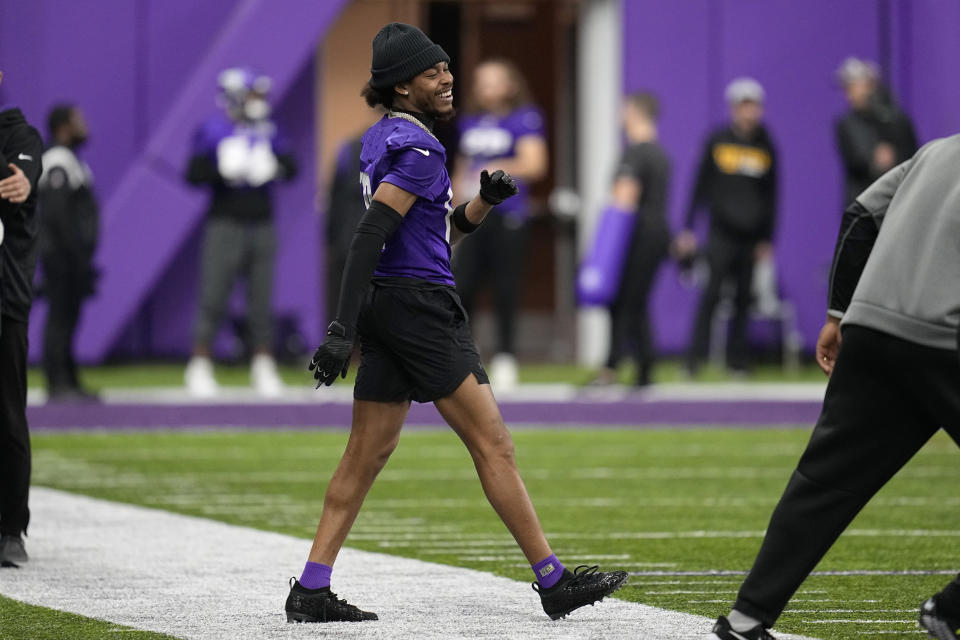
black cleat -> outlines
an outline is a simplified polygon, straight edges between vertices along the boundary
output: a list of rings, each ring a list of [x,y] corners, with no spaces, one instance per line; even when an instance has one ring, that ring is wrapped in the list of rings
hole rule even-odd
[[[714,626],[712,632],[713,634],[712,639],[719,640],[776,640],[762,625],[758,625],[747,631],[734,631],[726,617],[720,616]]]
[[[618,589],[626,582],[628,575],[625,571],[599,572],[597,566],[579,565],[573,573],[565,569],[563,576],[552,588],[541,588],[537,582],[532,584],[533,589],[539,593],[544,611],[553,621],[563,617],[576,609],[601,600]]]
[[[28,556],[25,550],[25,546],[21,536],[12,534],[0,536],[0,567],[18,567],[28,561]]]
[[[375,613],[363,611],[341,599],[337,599],[336,594],[332,593],[328,587],[317,589],[308,589],[302,586],[295,578],[291,578],[291,589],[285,605],[288,622],[304,622],[309,623],[332,622],[359,622],[379,619]]]
[[[936,601],[936,596],[930,598],[921,606],[919,619],[919,623],[922,628],[927,631],[928,635],[939,640],[958,640],[958,631],[960,631],[960,618],[951,617],[938,611]]]

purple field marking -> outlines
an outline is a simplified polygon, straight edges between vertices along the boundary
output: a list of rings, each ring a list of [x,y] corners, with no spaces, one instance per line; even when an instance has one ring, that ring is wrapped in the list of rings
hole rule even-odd
[[[504,402],[499,406],[508,425],[532,425],[568,428],[586,425],[633,427],[671,426],[684,427],[707,426],[743,426],[748,427],[812,425],[819,414],[821,402],[803,401],[627,401],[605,403],[572,401],[568,402]],[[107,404],[85,405],[52,404],[28,407],[28,416],[31,429],[103,428],[149,428],[245,427],[249,428],[294,427],[346,428],[351,424],[352,407],[347,403],[293,404],[220,404],[198,405],[142,404]],[[414,403],[407,419],[408,425],[439,426],[444,424],[434,406]]]

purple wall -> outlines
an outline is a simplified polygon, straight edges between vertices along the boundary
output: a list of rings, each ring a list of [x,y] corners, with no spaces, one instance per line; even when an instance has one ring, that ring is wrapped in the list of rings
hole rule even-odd
[[[97,257],[105,272],[100,294],[87,308],[80,326],[78,350],[82,360],[99,360],[116,350],[156,353],[187,353],[195,299],[197,236],[205,195],[187,188],[180,178],[186,159],[187,143],[195,123],[214,109],[215,75],[224,66],[247,63],[275,77],[277,118],[293,141],[301,163],[301,176],[294,184],[277,189],[276,200],[280,244],[275,299],[278,314],[292,314],[309,343],[320,336],[319,229],[314,211],[314,145],[313,52],[326,27],[332,22],[345,0],[318,3],[307,0],[288,0],[282,5],[264,0],[226,0],[198,3],[187,0],[105,0],[95,3],[72,3],[65,0],[36,0],[29,3],[0,3],[0,64],[7,75],[0,100],[18,103],[31,121],[40,126],[50,105],[61,98],[79,103],[87,113],[92,139],[84,153],[95,171],[103,212],[103,242]],[[39,346],[44,310],[41,302],[32,318],[31,337],[34,357]]]
[[[40,126],[51,103],[66,98],[84,106],[93,133],[85,155],[94,169],[108,227],[100,257],[108,274],[104,291],[86,312],[80,335],[80,354],[95,361],[111,352],[184,354],[189,348],[196,289],[198,230],[204,198],[179,181],[190,129],[213,108],[213,76],[220,65],[257,61],[283,80],[278,118],[295,143],[304,168],[297,183],[277,190],[280,247],[275,302],[278,314],[295,316],[308,341],[317,341],[320,331],[319,229],[314,211],[313,46],[344,1],[285,0],[286,13],[264,0],[137,0],[102,0],[82,4],[65,0],[33,0],[29,2],[0,2],[0,66],[6,74],[0,100],[19,103],[30,120]],[[827,272],[840,211],[840,171],[832,139],[832,120],[845,108],[841,92],[832,84],[833,70],[849,54],[886,61],[893,85],[924,140],[960,131],[960,86],[951,72],[960,58],[960,3],[946,0],[806,0],[624,0],[624,89],[653,89],[663,100],[662,138],[674,161],[671,214],[677,227],[691,187],[693,166],[706,131],[726,117],[721,90],[732,77],[747,74],[756,76],[768,90],[768,123],[779,145],[783,171],[777,258],[785,294],[796,304],[807,346],[812,346],[823,317]],[[681,288],[672,267],[663,272],[654,295],[660,346],[673,350],[686,346],[696,293]],[[241,55],[258,27],[265,37],[289,46],[275,54],[269,46]],[[31,338],[36,355],[44,312],[40,303],[33,318]],[[145,237],[168,241],[162,252],[136,244]],[[152,271],[132,268],[150,258]],[[190,116],[169,121],[179,110]]]
[[[777,260],[783,292],[795,305],[807,348],[812,348],[825,314],[826,281],[841,211],[841,169],[833,144],[833,121],[845,108],[842,92],[833,83],[833,72],[843,58],[854,55],[888,62],[893,88],[913,118],[922,141],[960,131],[960,88],[949,70],[960,58],[960,3],[925,0],[910,3],[879,0],[808,0],[801,2],[758,0],[624,0],[624,91],[650,89],[659,95],[663,104],[661,138],[675,164],[670,207],[674,228],[679,228],[693,182],[695,166],[706,132],[727,117],[722,95],[726,83],[739,75],[754,75],[768,91],[767,122],[778,145],[781,163],[781,203],[777,239]],[[659,344],[667,351],[686,348],[697,292],[682,289],[672,266],[661,274],[654,297]]]

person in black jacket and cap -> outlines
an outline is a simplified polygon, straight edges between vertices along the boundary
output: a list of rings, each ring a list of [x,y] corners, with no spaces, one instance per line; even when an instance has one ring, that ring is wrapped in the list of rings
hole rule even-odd
[[[17,566],[28,560],[23,541],[29,521],[28,495],[31,465],[30,441],[26,413],[27,377],[27,326],[33,295],[33,278],[36,261],[37,225],[35,214],[38,181],[42,171],[43,144],[40,135],[26,120],[18,107],[0,105],[0,566]]]
[[[92,174],[87,164],[78,157],[77,151],[87,139],[87,126],[81,110],[73,104],[59,104],[51,110],[47,119],[51,145],[43,155],[44,170],[39,184],[41,260],[44,278],[44,287],[49,306],[44,335],[43,367],[47,380],[49,400],[88,400],[96,397],[81,387],[73,354],[73,342],[83,300],[94,293],[96,274],[93,259],[99,233],[99,208],[93,188]]]
[[[743,371],[748,367],[747,338],[748,313],[751,305],[754,267],[757,262],[772,263],[772,237],[774,232],[776,212],[778,163],[772,138],[763,123],[764,89],[755,79],[744,77],[731,81],[726,90],[726,99],[730,107],[731,123],[712,132],[702,153],[694,191],[688,209],[684,231],[676,241],[676,253],[682,258],[690,256],[696,249],[697,242],[693,230],[695,215],[703,206],[709,209],[709,233],[705,252],[710,274],[698,307],[687,364],[690,374],[694,375],[707,354],[713,315],[725,284],[729,279],[735,287],[734,312],[730,329],[728,366],[735,371]]]
[[[836,122],[836,142],[844,167],[845,181],[843,207],[848,206],[877,179],[892,168],[910,158],[917,151],[917,141],[913,126],[909,118],[895,103],[889,90],[881,83],[877,66],[871,62],[852,57],[846,59],[837,70],[837,79],[843,87],[851,109]]]

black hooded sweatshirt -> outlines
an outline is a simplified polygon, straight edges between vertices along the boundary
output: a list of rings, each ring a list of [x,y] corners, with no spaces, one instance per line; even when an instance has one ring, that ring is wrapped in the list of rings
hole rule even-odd
[[[4,235],[0,250],[0,315],[3,321],[27,322],[33,298],[33,280],[37,257],[37,237],[38,225],[35,213],[38,194],[37,186],[42,170],[41,160],[43,149],[42,137],[26,120],[18,108],[8,108],[0,111],[0,181],[13,174],[7,164],[13,163],[21,169],[31,184],[31,193],[24,203],[16,203],[0,198],[0,219],[4,226]]]
[[[777,201],[777,157],[771,137],[763,126],[758,127],[748,139],[739,137],[729,125],[713,132],[707,140],[702,153],[693,194],[689,204],[685,224],[688,229],[692,229],[696,212],[705,205],[710,211],[711,230],[750,241],[770,241],[774,233]]]

